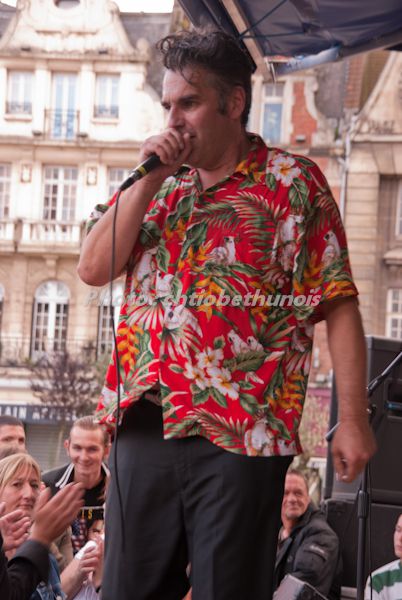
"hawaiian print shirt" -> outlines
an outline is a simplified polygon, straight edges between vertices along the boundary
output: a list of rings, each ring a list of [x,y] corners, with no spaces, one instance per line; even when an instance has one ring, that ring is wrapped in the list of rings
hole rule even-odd
[[[303,408],[311,356],[314,323],[322,319],[320,304],[341,297],[358,294],[352,280],[344,231],[338,209],[322,173],[309,159],[267,147],[258,136],[250,136],[253,144],[247,157],[232,174],[210,188],[203,190],[196,170],[185,167],[166,181],[149,206],[127,268],[126,286],[118,324],[117,339],[120,369],[120,407],[122,412],[152,387],[159,384],[165,439],[201,435],[228,451],[253,456],[292,455],[301,451],[297,432]],[[107,372],[101,400],[97,409],[99,421],[111,425],[115,424],[117,400],[117,369],[114,355]],[[106,205],[98,205],[91,216],[89,229],[115,201],[115,197]]]

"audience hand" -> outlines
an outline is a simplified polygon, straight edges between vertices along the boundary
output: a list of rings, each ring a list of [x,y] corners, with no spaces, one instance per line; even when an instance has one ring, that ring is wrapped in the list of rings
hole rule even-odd
[[[3,539],[3,551],[8,552],[17,548],[28,538],[31,521],[29,517],[25,516],[22,510],[18,509],[3,516],[5,509],[5,503],[0,503],[0,529]]]
[[[50,498],[51,493],[49,487],[42,491],[37,502],[33,524],[30,537],[48,546],[54,540],[64,532],[74,519],[83,505],[84,486],[80,483],[72,483],[67,485],[54,496]]]
[[[98,568],[102,560],[103,548],[97,544],[98,545],[89,548],[85,550],[84,554],[80,560],[80,565],[79,569],[81,574],[87,578]]]

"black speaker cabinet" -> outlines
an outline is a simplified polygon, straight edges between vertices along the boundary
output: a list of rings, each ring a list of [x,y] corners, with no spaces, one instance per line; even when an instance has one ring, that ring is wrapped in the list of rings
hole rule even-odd
[[[356,587],[357,549],[358,530],[357,505],[354,501],[329,499],[325,501],[325,505],[328,522],[339,538],[343,563],[342,587]],[[365,578],[367,578],[370,571],[369,554],[371,554],[371,571],[395,559],[393,543],[393,535],[396,521],[402,512],[402,507],[393,505],[372,503],[371,508],[371,515],[369,521],[369,526],[370,537],[367,533],[365,563]],[[371,545],[371,553],[368,551]]]
[[[372,425],[376,437],[378,449],[371,462],[371,502],[398,505],[402,507],[402,469],[401,465],[402,445],[402,362],[387,377],[377,389],[369,401],[376,407]],[[366,336],[368,355],[368,371],[367,382],[381,374],[384,370],[402,350],[402,341],[372,336]],[[361,478],[350,484],[337,481],[334,475],[332,459],[329,451],[328,456],[324,497],[341,500],[353,500],[358,490]],[[337,422],[336,389],[333,385],[333,391],[330,418],[330,428]]]

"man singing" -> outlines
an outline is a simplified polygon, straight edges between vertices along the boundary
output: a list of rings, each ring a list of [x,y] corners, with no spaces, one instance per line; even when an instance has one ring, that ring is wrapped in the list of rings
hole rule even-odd
[[[302,412],[311,353],[313,325],[322,318],[327,320],[329,343],[337,379],[340,421],[332,446],[336,471],[346,481],[352,481],[373,453],[374,443],[367,419],[365,385],[365,344],[340,216],[322,173],[312,161],[266,146],[259,137],[245,131],[251,102],[251,66],[247,54],[226,33],[191,31],[168,36],[158,44],[166,69],[161,100],[167,116],[167,129],[142,143],[141,161],[156,153],[162,164],[121,194],[116,221],[115,277],[126,271],[127,279],[117,334],[119,363],[112,357],[98,411],[100,421],[110,426],[118,425],[118,478],[124,514],[125,550],[123,554],[121,517],[114,468],[107,502],[104,600],[180,599],[192,585],[193,600],[269,600],[272,596],[273,575],[284,479],[292,455],[301,451],[297,432]],[[109,280],[113,222],[116,206],[115,197],[106,205],[98,205],[93,213],[79,263],[79,276],[89,285],[102,286]],[[116,424],[117,387],[123,416],[121,424]],[[190,582],[185,570],[191,562]]]

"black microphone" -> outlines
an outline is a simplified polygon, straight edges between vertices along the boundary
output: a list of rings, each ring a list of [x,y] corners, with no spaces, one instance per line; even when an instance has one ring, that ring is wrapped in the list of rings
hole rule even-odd
[[[128,178],[123,182],[119,188],[120,191],[124,191],[136,182],[145,176],[150,172],[162,164],[160,159],[158,155],[153,154],[144,161],[132,170],[129,174]]]

